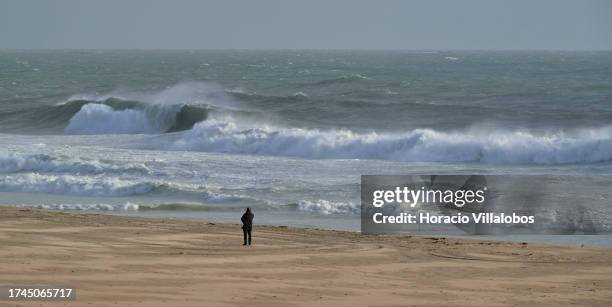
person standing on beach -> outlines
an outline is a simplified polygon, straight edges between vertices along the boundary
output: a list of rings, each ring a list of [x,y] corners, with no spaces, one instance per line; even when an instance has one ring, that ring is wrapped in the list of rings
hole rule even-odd
[[[244,238],[244,244],[242,245],[247,245],[247,235],[248,237],[248,245],[251,245],[251,238],[252,224],[254,216],[254,214],[252,213],[250,208],[247,208],[245,212],[242,216],[241,219],[243,226],[242,226]]]

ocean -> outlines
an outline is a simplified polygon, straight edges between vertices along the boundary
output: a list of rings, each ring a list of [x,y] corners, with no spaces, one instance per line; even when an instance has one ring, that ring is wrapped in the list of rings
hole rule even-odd
[[[255,223],[350,230],[360,230],[360,176],[366,174],[481,174],[603,176],[612,175],[612,52],[528,51],[313,51],[299,50],[273,51],[236,50],[130,51],[95,50],[87,51],[36,51],[2,50],[0,54],[0,204],[17,206],[104,213],[239,222],[241,211],[248,206],[254,209]],[[533,236],[519,239],[542,242],[612,246],[611,235],[594,236]],[[598,209],[608,222],[612,219],[612,204]]]

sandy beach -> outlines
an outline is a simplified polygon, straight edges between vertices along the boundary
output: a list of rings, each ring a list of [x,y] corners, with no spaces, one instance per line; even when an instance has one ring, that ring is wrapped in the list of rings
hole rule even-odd
[[[423,305],[484,306],[507,305],[569,305],[610,306],[612,302],[612,250],[583,247],[567,247],[532,244],[404,236],[365,236],[358,233],[255,225],[254,245],[250,247],[241,246],[242,234],[239,225],[179,220],[126,217],[94,214],[77,214],[43,210],[0,207],[0,254],[1,282],[3,286],[23,285],[71,286],[77,288],[77,300],[70,302],[0,302],[2,306],[115,306],[390,306]]]

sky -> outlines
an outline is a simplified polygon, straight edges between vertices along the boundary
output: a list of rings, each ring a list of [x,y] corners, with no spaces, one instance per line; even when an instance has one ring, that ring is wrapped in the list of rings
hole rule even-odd
[[[612,50],[612,0],[394,0],[209,0],[82,0],[0,0],[0,48],[5,49],[407,49],[458,49],[503,50],[545,49],[560,50]]]

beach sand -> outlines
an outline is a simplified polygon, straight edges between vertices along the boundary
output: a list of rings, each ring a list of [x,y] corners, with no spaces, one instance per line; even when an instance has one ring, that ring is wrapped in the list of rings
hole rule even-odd
[[[94,214],[77,214],[43,210],[0,207],[0,286],[29,285],[65,286],[77,288],[76,302],[16,302],[0,301],[1,306],[138,306],[367,306],[445,305],[460,306],[532,305],[567,305],[612,306],[612,249],[553,246],[534,244],[389,235],[381,236],[365,236],[358,233],[255,225],[253,247],[242,246],[242,232],[239,225],[180,220],[128,217]]]

